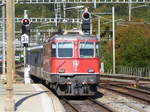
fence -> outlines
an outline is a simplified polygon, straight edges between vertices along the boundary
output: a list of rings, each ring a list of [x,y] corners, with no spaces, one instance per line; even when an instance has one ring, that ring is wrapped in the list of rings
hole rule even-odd
[[[138,67],[129,67],[121,66],[117,66],[116,69],[116,73],[119,74],[125,74],[135,76],[146,77],[150,77],[150,68]]]

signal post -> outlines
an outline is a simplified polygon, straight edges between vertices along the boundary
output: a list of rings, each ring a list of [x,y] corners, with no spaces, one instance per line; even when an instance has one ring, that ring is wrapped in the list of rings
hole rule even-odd
[[[26,56],[26,52],[29,42],[30,28],[30,19],[29,19],[27,14],[27,10],[25,10],[24,13],[24,18],[22,20],[22,27],[20,28],[22,28],[21,43],[23,44],[24,52],[24,78],[25,84],[31,83],[30,82],[29,69],[30,69],[29,66],[26,66],[26,59],[27,61]]]

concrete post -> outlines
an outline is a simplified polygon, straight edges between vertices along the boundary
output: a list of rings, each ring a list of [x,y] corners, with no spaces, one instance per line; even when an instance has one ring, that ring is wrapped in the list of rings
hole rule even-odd
[[[99,39],[101,39],[100,34],[101,30],[100,32],[101,29],[99,28],[101,27],[100,24],[100,18],[102,17],[98,16],[98,33]]]
[[[15,82],[16,81],[15,76],[16,76],[15,63],[15,48],[16,48],[15,44],[16,46],[15,41],[15,21],[14,23],[15,19],[14,20],[15,16],[15,5],[13,1],[13,4],[12,4],[14,8],[12,9],[13,11],[13,17],[12,21],[13,27],[12,26],[13,30],[12,29],[13,32],[12,37],[13,35],[12,39],[13,37],[13,47],[12,45],[13,49],[12,53],[13,51],[12,55],[14,56],[12,56],[14,60],[13,61],[13,65],[12,69],[13,71],[12,76],[12,80]]]
[[[113,36],[113,74],[116,74],[116,69],[115,71],[116,66],[115,57],[115,17],[114,12],[115,14],[114,9],[114,7],[112,7],[112,22]]]
[[[131,16],[132,4],[132,0],[130,0],[130,3],[128,4],[129,10],[129,23],[131,20]]]
[[[7,77],[6,93],[6,99],[5,112],[14,112],[15,108],[14,107],[13,90],[13,82],[12,78],[13,72],[13,60],[14,62],[13,55],[13,44],[14,28],[13,29],[15,21],[14,20],[14,1],[12,0],[6,0],[6,32],[7,48],[7,75],[6,79]]]
[[[5,14],[5,0],[2,0],[2,5],[3,3],[2,10],[2,33],[3,47],[3,59],[2,57],[3,62],[2,60],[3,66],[2,64],[3,68],[2,70],[3,72],[3,77],[6,78],[5,71],[5,60],[6,62],[5,54],[6,50],[5,52],[5,37],[6,39],[5,35],[6,31],[4,30],[6,30],[6,26],[4,25],[6,25]]]

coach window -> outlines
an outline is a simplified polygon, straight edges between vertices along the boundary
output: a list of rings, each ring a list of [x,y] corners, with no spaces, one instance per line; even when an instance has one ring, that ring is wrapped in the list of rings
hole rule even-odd
[[[99,49],[100,51],[99,47],[99,43],[96,43],[96,57],[99,57],[100,56]]]
[[[56,57],[56,43],[52,43],[52,57]]]
[[[58,57],[72,57],[73,55],[73,43],[71,42],[59,42],[58,45]]]
[[[94,43],[92,42],[80,42],[80,57],[83,58],[89,58],[94,57]]]

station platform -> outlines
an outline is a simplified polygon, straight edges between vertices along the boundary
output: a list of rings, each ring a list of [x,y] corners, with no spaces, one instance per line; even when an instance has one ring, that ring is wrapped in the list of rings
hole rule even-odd
[[[40,84],[14,84],[14,96],[15,108],[15,112],[65,112],[65,110],[61,103],[60,103],[58,98],[50,91],[47,88]],[[5,85],[0,84],[0,112],[4,112],[5,106],[5,97],[6,99],[5,92]]]

